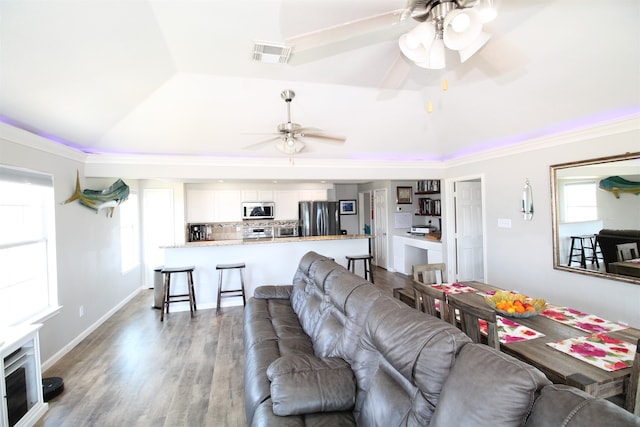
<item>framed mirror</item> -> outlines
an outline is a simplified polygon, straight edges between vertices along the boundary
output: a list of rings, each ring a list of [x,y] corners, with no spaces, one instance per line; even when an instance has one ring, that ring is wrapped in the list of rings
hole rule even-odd
[[[640,284],[640,255],[637,250],[640,246],[640,152],[554,165],[550,166],[552,192],[553,238],[554,268],[581,274],[605,277],[610,279]]]

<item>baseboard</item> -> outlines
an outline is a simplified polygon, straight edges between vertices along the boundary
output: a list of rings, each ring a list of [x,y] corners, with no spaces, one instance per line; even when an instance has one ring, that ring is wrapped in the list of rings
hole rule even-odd
[[[84,339],[94,331],[119,310],[143,290],[142,288],[138,288],[99,319],[65,346],[42,364],[42,371],[44,372],[63,357]]]

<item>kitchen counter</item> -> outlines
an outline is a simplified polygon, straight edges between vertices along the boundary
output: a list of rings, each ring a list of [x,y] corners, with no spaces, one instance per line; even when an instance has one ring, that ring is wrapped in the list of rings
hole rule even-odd
[[[284,243],[301,242],[339,240],[366,239],[375,238],[371,235],[360,234],[358,235],[342,235],[320,236],[297,237],[277,238],[255,239],[216,240],[210,241],[204,241],[188,242],[184,244],[164,247],[162,248],[184,248],[201,247],[218,246],[241,245],[247,245],[271,243]]]
[[[243,262],[247,265],[244,273],[246,298],[253,296],[254,289],[262,285],[291,284],[295,271],[302,256],[311,250],[331,258],[346,267],[346,256],[369,253],[369,240],[374,236],[362,234],[355,235],[315,236],[266,239],[202,241],[183,244],[164,248],[164,266],[169,267],[192,265],[196,267],[194,273],[194,284],[198,309],[216,308],[218,277],[217,264],[226,264]],[[237,288],[239,283],[238,272],[229,271],[224,274],[223,289]],[[176,294],[186,289],[186,284],[182,274],[172,278],[172,289]],[[222,299],[221,307],[242,305],[241,297],[231,297]],[[171,304],[171,311],[188,310],[188,302]],[[356,274],[363,275],[362,271],[356,270]]]

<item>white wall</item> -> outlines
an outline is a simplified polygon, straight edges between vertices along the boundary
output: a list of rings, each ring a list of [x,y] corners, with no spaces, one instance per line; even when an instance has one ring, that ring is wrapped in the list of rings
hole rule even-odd
[[[536,297],[542,297],[555,304],[564,305],[592,313],[613,321],[623,321],[635,327],[640,327],[640,285],[577,274],[553,269],[550,165],[615,155],[639,150],[640,130],[631,130],[617,134],[591,137],[587,134],[582,138],[558,145],[549,144],[539,146],[533,151],[512,150],[514,154],[468,162],[462,162],[447,169],[446,176],[452,178],[480,174],[485,176],[486,200],[486,237],[488,272],[487,282],[498,287],[517,290]],[[535,213],[532,221],[523,221],[519,212],[522,188],[527,177],[532,185]],[[511,218],[512,228],[497,228],[498,218]]]
[[[0,161],[4,164],[53,174],[56,205],[57,263],[59,304],[63,307],[58,314],[45,321],[40,333],[41,355],[46,368],[61,351],[66,351],[117,307],[140,289],[140,268],[135,269],[123,275],[120,271],[120,242],[118,208],[112,218],[107,218],[105,210],[99,214],[76,201],[65,205],[61,203],[72,195],[75,187],[76,171],[79,170],[82,188],[100,189],[109,186],[114,180],[86,180],[83,176],[83,160],[81,155],[64,147],[57,148],[61,156],[42,151],[38,147],[51,146],[50,142],[31,134],[2,126],[0,130]],[[79,307],[84,306],[84,317],[79,316]],[[135,182],[126,182],[135,189]]]

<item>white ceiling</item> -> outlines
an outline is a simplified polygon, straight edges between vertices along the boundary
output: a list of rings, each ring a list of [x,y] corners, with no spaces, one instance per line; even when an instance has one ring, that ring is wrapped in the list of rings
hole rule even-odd
[[[478,54],[462,65],[450,54],[446,71],[425,70],[406,63],[399,55],[397,37],[418,23],[410,20],[394,27],[294,55],[288,64],[265,64],[252,61],[253,41],[281,42],[292,36],[404,7],[405,0],[32,0],[0,0],[0,120],[88,152],[191,155],[226,157],[283,157],[271,144],[250,151],[247,146],[268,137],[248,133],[275,132],[277,124],[286,121],[286,109],[279,92],[291,88],[298,94],[291,105],[292,121],[348,138],[343,145],[309,141],[301,157],[331,159],[447,160],[545,135],[640,114],[640,1],[528,0],[496,1],[499,16],[485,28],[493,38]],[[395,90],[385,77],[391,68],[398,80]],[[444,77],[450,85],[446,93],[440,86]],[[427,113],[427,102],[432,101],[433,113]]]

